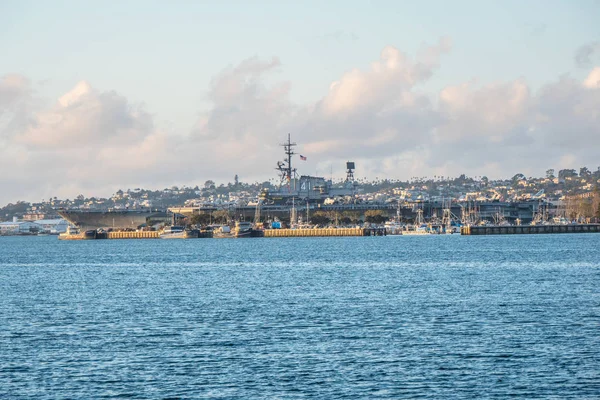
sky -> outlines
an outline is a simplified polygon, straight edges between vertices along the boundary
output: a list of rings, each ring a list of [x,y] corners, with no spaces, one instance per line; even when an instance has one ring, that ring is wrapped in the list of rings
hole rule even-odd
[[[202,185],[206,180],[227,183],[237,174],[244,183],[274,179],[276,162],[282,159],[280,144],[291,134],[305,160],[293,159],[300,174],[343,177],[346,160],[356,161],[356,177],[404,179],[428,176],[487,176],[491,179],[523,174],[542,177],[547,169],[587,167],[594,171],[600,163],[600,1],[338,1],[172,1],[5,1],[0,2],[0,205],[20,200],[38,201],[52,197],[73,198],[78,195],[106,197],[120,189]]]

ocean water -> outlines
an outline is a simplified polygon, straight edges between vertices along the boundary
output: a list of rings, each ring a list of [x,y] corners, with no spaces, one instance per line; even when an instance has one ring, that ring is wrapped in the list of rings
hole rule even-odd
[[[563,235],[318,238],[208,239],[172,241],[144,240],[60,242],[56,237],[0,237],[0,398],[55,399],[114,398],[255,398],[390,399],[513,398],[534,399],[600,398],[600,234],[571,234]]]

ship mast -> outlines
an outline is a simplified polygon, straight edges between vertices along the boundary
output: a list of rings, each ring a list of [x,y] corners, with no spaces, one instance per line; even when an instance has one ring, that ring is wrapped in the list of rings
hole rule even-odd
[[[280,187],[287,184],[288,190],[292,189],[290,187],[292,181],[295,177],[296,171],[292,166],[292,157],[295,153],[292,149],[296,146],[296,142],[292,143],[290,134],[288,132],[288,141],[280,145],[284,148],[284,152],[286,156],[283,162],[277,162],[277,169],[280,174]],[[294,183],[295,186],[295,180]]]

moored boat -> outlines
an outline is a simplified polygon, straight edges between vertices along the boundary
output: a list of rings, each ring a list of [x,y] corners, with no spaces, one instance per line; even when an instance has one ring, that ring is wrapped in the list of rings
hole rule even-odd
[[[387,235],[402,235],[404,227],[403,224],[395,220],[389,220],[385,222],[384,227]]]
[[[196,230],[187,230],[182,226],[169,226],[164,229],[159,235],[159,239],[183,239],[198,238],[200,233]]]
[[[238,238],[245,237],[251,237],[253,231],[253,227],[252,223],[244,221],[237,221],[235,225],[234,232],[234,236]]]
[[[96,239],[97,231],[95,230],[88,230],[81,232],[78,227],[69,226],[66,232],[59,234],[59,240],[91,240]]]
[[[402,231],[402,235],[424,235],[437,234],[437,232],[432,231],[428,229],[429,228],[425,225],[423,226],[407,226],[405,230]]]
[[[211,225],[212,231],[212,237],[215,238],[233,238],[234,234],[231,230],[230,226],[226,225],[213,225],[212,227]]]

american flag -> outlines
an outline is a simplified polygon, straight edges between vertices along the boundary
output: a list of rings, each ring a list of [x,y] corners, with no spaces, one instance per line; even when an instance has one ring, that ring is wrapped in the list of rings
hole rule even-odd
[[[301,160],[306,161],[307,159],[305,156],[301,155],[299,155]]]

